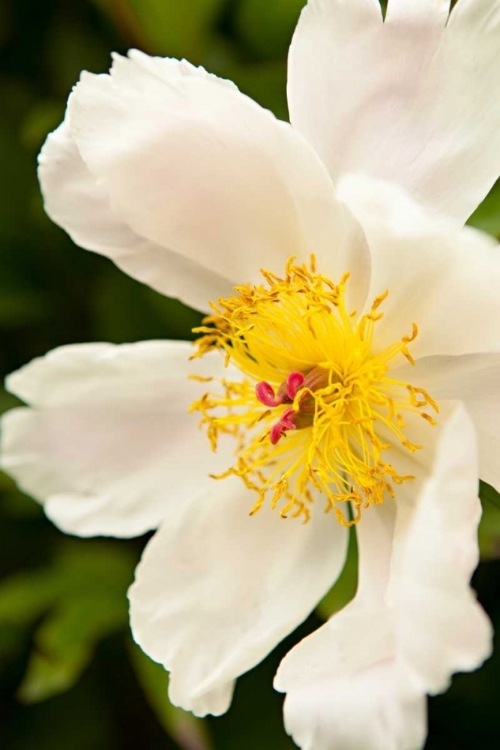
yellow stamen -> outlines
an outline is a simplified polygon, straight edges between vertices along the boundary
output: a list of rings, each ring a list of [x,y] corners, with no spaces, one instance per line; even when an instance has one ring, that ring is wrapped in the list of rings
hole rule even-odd
[[[375,346],[375,327],[384,314],[380,310],[389,292],[378,295],[366,314],[359,316],[346,308],[346,285],[350,274],[345,274],[337,285],[316,271],[316,260],[312,256],[310,267],[288,259],[284,279],[263,269],[264,284],[236,286],[235,295],[211,305],[213,312],[194,333],[200,333],[195,359],[216,348],[224,351],[226,364],[230,362],[244,375],[240,381],[222,379],[220,391],[206,392],[190,409],[201,414],[213,451],[221,434],[231,435],[236,441],[236,464],[218,478],[239,475],[247,487],[258,495],[250,514],[256,514],[267,501],[284,516],[301,517],[307,522],[315,493],[325,497],[325,512],[333,510],[340,524],[349,526],[360,521],[362,509],[395,496],[395,487],[415,477],[400,474],[382,456],[389,448],[388,437],[412,453],[421,448],[406,438],[404,412],[419,414],[431,426],[437,422],[423,407],[439,412],[438,405],[425,390],[389,377],[391,362],[400,354],[414,365],[408,346],[418,335],[417,326],[395,343],[379,352]],[[255,385],[265,387],[258,399]],[[348,513],[347,504],[352,507],[352,519]]]

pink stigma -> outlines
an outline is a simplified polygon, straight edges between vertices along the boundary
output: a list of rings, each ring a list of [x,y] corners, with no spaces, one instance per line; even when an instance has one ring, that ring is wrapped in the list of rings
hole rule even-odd
[[[286,380],[280,387],[277,394],[273,388],[268,382],[264,381],[259,382],[256,386],[255,391],[257,399],[263,404],[268,407],[274,407],[293,402],[298,392],[305,381],[305,377],[301,372],[293,371],[287,376]],[[291,408],[287,408],[276,424],[271,428],[270,435],[270,440],[273,445],[276,445],[280,438],[286,431],[296,429],[296,425],[293,420],[293,416],[297,413]]]
[[[270,435],[270,440],[273,445],[276,445],[283,434],[287,431],[296,429],[296,426],[291,417],[295,414],[294,409],[290,408],[285,410],[279,421],[271,428]]]
[[[275,391],[269,383],[263,381],[256,384],[256,396],[259,401],[266,406],[273,407],[281,405],[284,401],[283,395],[276,397]]]
[[[301,372],[295,371],[289,374],[286,381],[286,391],[288,396],[291,401],[293,401],[298,391],[303,384],[305,379],[304,375]]]
[[[305,378],[303,374],[297,371],[289,373],[285,382],[280,388],[277,395],[272,387],[267,381],[262,381],[257,384],[255,390],[257,399],[266,406],[271,407],[275,407],[283,404],[292,402],[301,386],[303,385]]]

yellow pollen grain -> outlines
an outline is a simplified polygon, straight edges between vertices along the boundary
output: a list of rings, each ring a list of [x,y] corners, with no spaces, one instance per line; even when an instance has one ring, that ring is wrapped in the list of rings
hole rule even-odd
[[[347,308],[346,289],[350,274],[344,274],[338,284],[317,272],[314,255],[309,266],[288,259],[283,277],[262,269],[262,284],[236,286],[234,295],[211,304],[212,312],[194,332],[199,334],[195,359],[217,348],[223,352],[226,365],[230,363],[241,372],[241,380],[224,379],[219,383],[209,378],[194,377],[214,387],[193,404],[190,410],[199,413],[213,451],[224,434],[235,441],[235,463],[216,479],[237,475],[256,496],[250,515],[257,513],[267,503],[284,517],[309,519],[314,499],[323,495],[326,513],[333,511],[340,524],[349,526],[360,521],[363,509],[395,496],[396,488],[415,477],[400,474],[384,456],[389,450],[388,436],[411,454],[422,448],[406,438],[404,412],[417,414],[431,426],[437,423],[428,410],[439,413],[438,405],[426,390],[391,378],[389,372],[392,361],[400,355],[415,364],[407,346],[419,335],[416,325],[398,341],[380,351],[375,350],[374,339],[388,290],[376,297],[368,311],[360,316]],[[305,379],[292,400],[270,409],[257,399],[255,385],[265,380],[277,394],[291,373],[301,373]],[[271,429],[287,410],[293,414],[296,429],[286,428],[275,445],[270,441]]]

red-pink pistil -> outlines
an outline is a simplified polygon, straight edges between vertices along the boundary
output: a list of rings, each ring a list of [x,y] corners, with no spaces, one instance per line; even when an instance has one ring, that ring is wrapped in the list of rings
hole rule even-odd
[[[286,380],[280,387],[277,394],[269,383],[265,381],[259,382],[256,386],[256,397],[262,404],[268,407],[277,407],[288,403],[292,403],[305,380],[305,376],[301,372],[293,371],[287,376]],[[286,431],[296,429],[296,425],[294,419],[297,413],[293,408],[288,408],[284,412],[276,424],[271,428],[270,435],[270,440],[273,445],[277,444],[280,438]]]

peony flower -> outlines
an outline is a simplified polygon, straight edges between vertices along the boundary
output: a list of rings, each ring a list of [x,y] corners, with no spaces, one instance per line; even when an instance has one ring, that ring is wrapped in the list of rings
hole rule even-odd
[[[289,98],[292,125],[280,122],[228,83],[186,63],[130,52],[127,59],[116,55],[110,75],[84,75],[69,99],[65,122],[48,138],[40,157],[40,177],[47,213],[81,246],[109,257],[128,274],[207,313],[196,343],[157,341],[117,346],[103,343],[60,347],[9,376],[6,386],[29,406],[12,410],[2,420],[2,464],[60,528],[72,534],[128,537],[159,529],[146,548],[130,592],[132,630],[140,647],[169,670],[172,702],[199,715],[224,713],[229,707],[236,678],[259,662],[313,610],[344,568],[349,526],[356,526],[361,573],[355,600],[285,656],[276,677],[275,688],[285,693],[285,726],[302,750],[416,750],[426,741],[425,696],[446,690],[453,672],[473,670],[491,653],[491,627],[468,584],[477,562],[478,476],[499,487],[499,313],[500,254],[494,240],[462,225],[500,173],[500,108],[491,98],[500,27],[500,2],[461,0],[450,14],[447,0],[392,0],[384,23],[377,0],[312,0],[302,14],[290,51]]]

